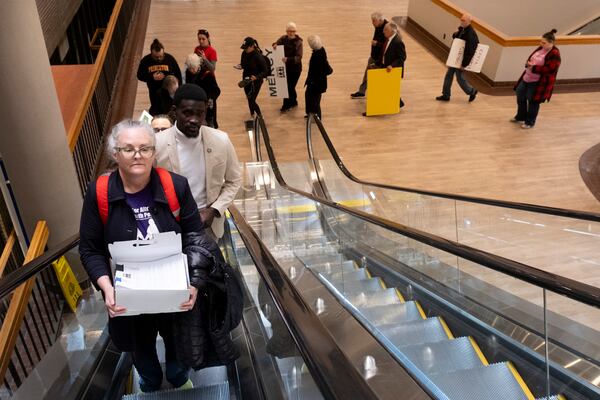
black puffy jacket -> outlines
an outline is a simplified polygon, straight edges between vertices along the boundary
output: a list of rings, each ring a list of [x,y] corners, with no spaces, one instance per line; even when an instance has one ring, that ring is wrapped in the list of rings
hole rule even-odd
[[[92,284],[98,289],[96,282],[99,277],[106,275],[112,278],[110,270],[108,244],[117,241],[136,240],[137,224],[132,210],[127,203],[122,181],[118,172],[113,172],[110,176],[108,184],[108,196],[109,210],[107,222],[104,226],[99,214],[96,196],[96,183],[92,182],[88,187],[84,201],[80,224],[80,239],[79,250],[81,259]],[[188,255],[190,283],[199,289],[199,294],[206,290],[209,270],[213,267],[211,259],[203,254],[220,253],[219,249],[214,240],[205,233],[196,205],[185,177],[171,173],[176,194],[180,204],[180,222],[176,221],[170,209],[158,175],[153,169],[150,184],[154,202],[151,212],[159,231],[164,232],[173,231],[182,235],[183,252]],[[109,331],[114,344],[122,351],[131,351],[135,348],[133,338],[139,316],[123,316],[109,319]],[[205,253],[198,253],[192,249],[205,249]]]

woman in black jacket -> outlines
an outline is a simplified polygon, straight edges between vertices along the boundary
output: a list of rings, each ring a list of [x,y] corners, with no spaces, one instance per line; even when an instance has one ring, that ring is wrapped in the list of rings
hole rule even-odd
[[[307,115],[312,112],[321,118],[321,111],[320,104],[322,95],[327,89],[327,78],[333,71],[328,62],[326,51],[322,45],[320,37],[315,35],[311,35],[307,39],[309,45],[313,51],[310,59],[307,77],[305,84],[306,88],[305,95],[305,107]]]
[[[125,120],[114,127],[107,141],[107,151],[119,168],[111,173],[105,186],[92,182],[89,186],[84,200],[80,229],[80,256],[92,284],[102,291],[109,317],[109,332],[114,343],[120,350],[132,352],[134,364],[140,376],[140,389],[145,392],[158,390],[161,385],[163,373],[156,354],[156,337],[159,332],[165,343],[166,371],[167,380],[175,387],[191,387],[191,382],[188,378],[188,368],[183,366],[176,357],[175,342],[173,331],[176,313],[146,314],[131,316],[122,316],[126,310],[117,304],[109,261],[108,244],[118,241],[151,239],[156,233],[173,231],[181,234],[183,252],[188,255],[190,290],[189,300],[181,304],[180,309],[188,311],[193,308],[199,292],[204,293],[213,261],[205,254],[218,254],[219,250],[215,242],[206,235],[197,211],[197,207],[186,179],[174,173],[169,173],[179,205],[179,215],[175,216],[169,205],[168,198],[157,171],[152,167],[155,157],[155,139],[153,129],[147,124],[139,121]],[[210,253],[201,254],[197,248],[207,249]],[[102,194],[102,187],[106,190],[105,197],[98,199]]]
[[[251,37],[246,37],[241,46],[242,52],[240,64],[243,71],[243,75],[244,89],[247,99],[250,113],[253,118],[255,114],[262,115],[256,100],[261,88],[263,80],[269,75],[269,68],[256,40]]]

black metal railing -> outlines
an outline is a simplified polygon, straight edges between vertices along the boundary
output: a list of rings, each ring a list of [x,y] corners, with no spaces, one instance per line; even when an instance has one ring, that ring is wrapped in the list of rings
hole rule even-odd
[[[136,0],[117,0],[103,43],[96,61],[87,99],[79,116],[81,120],[75,122],[73,131],[68,133],[69,145],[72,150],[81,191],[84,193],[88,182],[93,179],[97,163],[102,152],[102,141],[109,128],[110,109],[119,67],[128,31],[136,4]]]

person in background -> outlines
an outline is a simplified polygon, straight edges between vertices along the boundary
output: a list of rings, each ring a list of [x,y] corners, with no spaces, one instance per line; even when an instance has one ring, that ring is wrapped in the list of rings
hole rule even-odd
[[[191,82],[201,87],[206,93],[208,97],[206,115],[206,125],[216,129],[218,129],[217,114],[217,100],[220,95],[221,91],[216,80],[216,77],[214,73],[207,65],[209,62],[199,57],[198,62],[200,63],[198,71],[195,75],[194,80]]]
[[[470,85],[468,81],[463,77],[463,69],[469,65],[476,51],[479,41],[477,34],[471,24],[473,17],[469,14],[463,14],[460,19],[460,25],[457,31],[451,36],[455,39],[461,39],[465,41],[465,46],[461,68],[448,67],[444,80],[442,92],[441,96],[435,98],[439,101],[449,101],[451,96],[451,88],[454,75],[456,75],[457,82],[461,88],[469,97],[468,101],[471,102],[475,100],[478,91]]]
[[[544,34],[541,39],[540,45],[529,57],[526,62],[524,70],[515,87],[517,102],[517,114],[510,121],[514,123],[520,123],[522,129],[529,129],[535,126],[540,104],[546,101],[550,101],[557,75],[561,62],[560,50],[555,45],[555,39],[556,29],[552,29],[551,31]]]
[[[180,69],[174,57],[164,51],[164,46],[158,39],[154,39],[150,47],[150,54],[144,56],[140,62],[137,73],[137,79],[146,83],[148,88],[151,106],[148,112],[152,115],[160,114],[160,98],[158,93],[162,86],[164,78],[169,75],[174,75],[177,79],[180,85],[182,81],[182,78]]]
[[[321,109],[320,104],[322,95],[327,89],[327,76],[333,73],[333,70],[329,64],[327,59],[327,55],[325,49],[322,44],[320,37],[316,35],[310,35],[307,39],[309,46],[313,51],[310,59],[308,72],[305,84],[306,88],[305,95],[305,107],[307,115],[314,112],[321,119]]]
[[[170,114],[172,110],[173,102],[173,98],[176,91],[179,87],[179,83],[176,77],[172,75],[168,75],[163,81],[163,84],[160,90],[159,90],[160,104],[158,112],[161,114]]]
[[[388,21],[384,18],[382,13],[377,11],[371,14],[371,20],[374,27],[374,32],[371,44],[371,51],[363,77],[362,83],[356,93],[351,94],[351,98],[356,99],[365,97],[367,86],[367,70],[374,67],[377,62],[381,59],[386,39],[383,33],[383,30]]]
[[[297,99],[296,86],[300,76],[302,69],[303,41],[301,37],[297,35],[297,28],[295,22],[289,22],[286,26],[286,35],[281,36],[273,45],[274,50],[279,45],[284,46],[284,54],[283,61],[286,67],[286,74],[288,93],[288,98],[283,100],[283,104],[280,111],[285,112],[298,105]]]
[[[205,126],[206,109],[208,98],[206,92],[200,87],[194,84],[185,84],[177,90],[174,101],[176,118],[175,126],[157,135],[157,166],[179,173],[188,179],[200,218],[209,234],[215,238],[219,238],[223,236],[225,210],[233,202],[241,183],[241,171],[235,150],[226,132]]]
[[[263,81],[269,74],[269,69],[266,61],[255,39],[251,37],[246,37],[240,47],[243,51],[241,55],[240,67],[242,71],[243,82],[245,82],[243,87],[247,98],[250,114],[253,119],[255,115],[261,115],[261,109],[255,101],[260,91]]]
[[[211,46],[210,35],[208,31],[204,29],[199,29],[197,33],[198,45],[193,52],[203,59],[203,63],[207,69],[214,72],[216,69],[217,57],[217,53],[215,49]]]
[[[157,133],[167,129],[171,127],[172,125],[172,121],[170,117],[168,115],[164,114],[155,115],[151,122],[151,125],[155,133]]]
[[[126,309],[120,306],[116,297],[109,259],[108,244],[119,241],[140,240],[151,240],[156,233],[172,231],[181,234],[183,251],[188,257],[190,292],[189,300],[181,304],[180,309],[188,311],[193,308],[199,292],[207,283],[208,272],[213,265],[212,260],[204,256],[202,251],[207,250],[216,255],[219,251],[216,244],[206,233],[198,216],[197,207],[186,179],[180,175],[169,173],[179,204],[179,220],[175,217],[168,204],[161,180],[153,164],[155,160],[155,134],[150,125],[142,121],[124,120],[113,127],[107,141],[106,152],[116,163],[118,169],[110,174],[106,187],[107,209],[103,216],[100,211],[96,182],[90,183],[85,196],[81,217],[79,250],[82,263],[94,287],[102,292],[109,317],[109,333],[113,342],[120,351],[132,352],[134,365],[140,376],[140,388],[144,393],[159,390],[163,379],[163,372],[157,356],[156,343],[157,334],[161,335],[165,344],[166,378],[173,387],[185,389],[194,387],[188,376],[190,370],[183,366],[177,358],[175,347],[174,323],[177,313],[144,314],[132,316],[124,316]]]

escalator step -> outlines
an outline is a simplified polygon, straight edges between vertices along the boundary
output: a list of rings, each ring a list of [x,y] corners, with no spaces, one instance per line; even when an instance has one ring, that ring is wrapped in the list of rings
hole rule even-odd
[[[122,397],[123,400],[130,400],[139,399],[156,400],[160,399],[179,400],[208,399],[213,400],[230,400],[229,383],[225,382],[217,385],[204,386],[186,390],[174,390],[176,389],[146,393],[139,393],[128,395]]]
[[[485,400],[489,399],[518,400],[534,400],[533,396],[526,385],[520,378],[512,366],[508,363],[500,363],[464,370],[459,370],[446,373],[434,374],[430,374],[430,379],[452,400]]]
[[[335,288],[339,291],[346,296],[352,296],[357,295],[361,293],[370,294],[383,291],[385,290],[382,284],[382,281],[378,278],[373,278],[369,279],[365,279],[348,281],[330,281]]]
[[[424,319],[414,301],[409,301],[404,303],[398,304],[383,305],[370,307],[361,307],[361,312],[372,324],[376,326],[390,324],[397,324],[412,321],[416,321]]]
[[[538,398],[535,400],[567,400],[565,399],[567,398],[562,395],[555,395],[548,397]]]
[[[377,328],[397,347],[412,345],[445,341],[449,340],[450,338],[440,318],[435,317],[422,320],[413,321],[402,324],[394,324],[382,325]]]
[[[368,273],[366,269],[360,268],[361,269],[356,269],[348,271],[333,270],[332,273],[328,273],[324,274],[327,280],[332,281],[339,282],[343,282],[354,281],[364,279],[369,279],[372,277]]]
[[[400,347],[399,350],[403,353],[423,372],[427,374],[445,373],[450,371],[468,369],[479,367],[488,363],[482,359],[474,347],[468,337],[461,337],[456,339],[445,341]]]
[[[370,307],[383,305],[396,304],[401,304],[403,301],[399,298],[398,294],[394,288],[389,288],[381,291],[368,294],[363,293],[355,295],[346,296],[347,300],[357,308]]]

